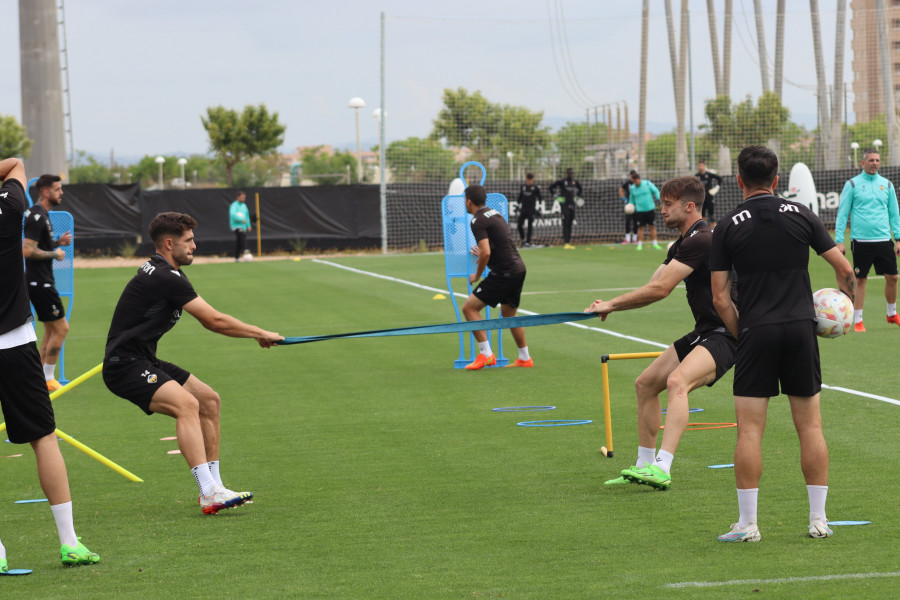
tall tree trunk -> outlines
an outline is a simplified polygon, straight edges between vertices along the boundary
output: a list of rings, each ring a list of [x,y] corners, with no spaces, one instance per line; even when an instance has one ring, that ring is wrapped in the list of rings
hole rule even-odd
[[[642,17],[641,54],[640,79],[639,118],[638,149],[638,170],[641,172],[645,171],[646,165],[646,145],[645,141],[646,133],[646,112],[647,90],[648,48],[649,24],[649,0],[643,0]]]
[[[830,156],[828,149],[831,145],[831,120],[829,111],[827,86],[821,40],[818,0],[810,0],[810,7],[817,85],[818,115],[819,137],[820,142],[816,154],[816,168],[834,169],[836,166],[829,164],[828,156]]]
[[[763,92],[770,91],[769,81],[768,62],[765,40],[763,15],[762,12],[761,0],[754,0],[754,10],[756,23],[760,72]]]

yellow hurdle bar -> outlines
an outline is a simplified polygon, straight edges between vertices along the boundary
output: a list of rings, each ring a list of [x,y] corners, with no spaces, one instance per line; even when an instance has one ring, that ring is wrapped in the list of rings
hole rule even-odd
[[[132,481],[137,482],[143,482],[143,480],[124,468],[100,454],[58,429],[54,430],[58,436],[76,448],[82,451],[91,457]]]
[[[58,429],[55,432],[57,436],[128,479],[137,482],[143,482],[143,480],[127,470],[80,442]],[[64,386],[57,390],[49,394],[50,401],[54,400],[61,395],[73,389],[102,370],[102,363],[74,379]],[[0,432],[6,429],[6,422],[0,423]]]
[[[614,360],[656,358],[661,355],[662,351],[654,352],[625,353],[602,355],[601,360],[602,388],[604,404],[604,411],[607,457],[611,459],[614,455],[611,420],[611,408],[608,369],[608,360]]]

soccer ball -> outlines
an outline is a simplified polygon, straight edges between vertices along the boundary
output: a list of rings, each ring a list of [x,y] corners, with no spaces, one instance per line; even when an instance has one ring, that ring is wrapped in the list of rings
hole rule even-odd
[[[635,211],[635,205],[631,203],[628,203],[624,205],[624,212],[627,214],[633,214]]]
[[[242,256],[242,261],[245,262],[252,262],[254,258],[252,253],[248,252],[250,251],[245,251]]]
[[[817,323],[816,330],[817,335],[824,338],[834,338],[849,332],[852,327],[854,307],[850,298],[838,289],[830,288],[825,288],[814,292],[813,297]]]

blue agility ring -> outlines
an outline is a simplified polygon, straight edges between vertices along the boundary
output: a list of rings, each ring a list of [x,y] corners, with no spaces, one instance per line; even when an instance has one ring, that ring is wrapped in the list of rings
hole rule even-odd
[[[459,177],[468,187],[468,183],[466,179],[464,174],[467,167],[472,166],[476,166],[481,169],[482,175],[479,185],[484,185],[487,176],[486,170],[482,164],[476,161],[470,161],[465,163],[460,167],[459,173]]]
[[[544,420],[540,421],[526,421],[517,423],[518,426],[529,427],[551,427],[560,426],[583,425],[592,423],[592,420]]]
[[[492,411],[497,412],[507,412],[542,411],[553,410],[557,408],[554,406],[520,406],[516,407],[507,407],[493,408]]]
[[[687,411],[690,413],[694,413],[703,412],[704,409],[700,408],[691,408]],[[662,414],[667,414],[667,409],[662,409]]]
[[[871,524],[871,521],[828,521],[828,526],[845,526],[860,525],[864,525]]]

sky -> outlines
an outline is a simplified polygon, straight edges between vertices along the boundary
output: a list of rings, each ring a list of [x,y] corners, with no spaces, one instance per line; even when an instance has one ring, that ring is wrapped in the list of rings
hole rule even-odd
[[[355,114],[347,105],[354,96],[363,98],[367,106],[358,112],[363,149],[378,143],[378,122],[371,113],[381,105],[381,14],[385,13],[385,137],[389,141],[429,135],[445,88],[480,90],[489,101],[544,111],[545,123],[555,129],[566,122],[585,119],[585,107],[625,101],[635,132],[639,99],[641,2],[637,0],[456,0],[452,3],[405,0],[256,0],[154,0],[69,0],[65,13],[74,146],[98,157],[135,158],[150,154],[185,155],[209,152],[208,140],[200,119],[208,107],[220,105],[240,110],[246,105],[264,103],[287,126],[282,152],[326,143],[346,150],[356,146]],[[817,110],[811,22],[807,2],[790,1],[786,18],[784,104],[790,108],[792,119],[808,127],[815,126]],[[657,133],[674,129],[675,118],[670,59],[663,0],[651,0],[648,129]],[[762,90],[752,0],[734,0],[734,16],[731,98],[758,97]],[[695,127],[704,122],[703,101],[715,96],[706,0],[690,0],[692,112]],[[7,59],[0,95],[0,112],[21,119],[18,0],[0,0],[6,19],[0,19],[0,50]],[[828,84],[834,80],[834,2],[820,2],[823,48]],[[769,57],[774,57],[775,0],[762,0]],[[852,82],[848,8],[844,81]],[[715,0],[721,47],[723,0]],[[680,0],[672,0],[677,30]]]

